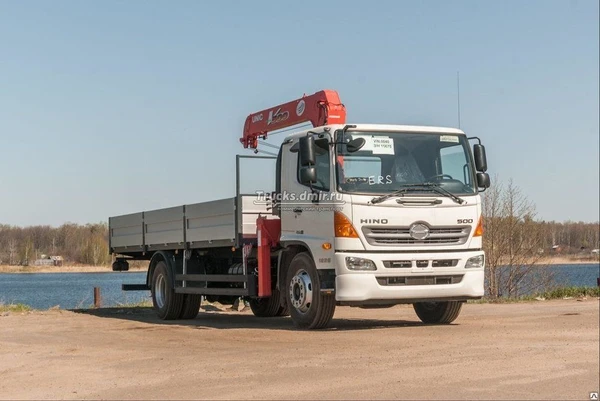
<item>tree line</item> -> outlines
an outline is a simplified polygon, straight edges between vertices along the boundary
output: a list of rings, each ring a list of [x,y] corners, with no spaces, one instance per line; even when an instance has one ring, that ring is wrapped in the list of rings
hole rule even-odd
[[[34,261],[45,256],[61,256],[66,264],[106,265],[111,262],[108,244],[108,224],[102,223],[81,225],[72,223],[66,223],[58,227],[54,227],[46,225],[23,227],[12,226],[0,224],[0,264],[13,265],[33,265]]]
[[[482,197],[484,221],[483,247],[486,254],[486,293],[493,298],[505,296],[512,297],[545,290],[555,284],[552,270],[542,267],[545,257],[557,255],[576,255],[581,258],[598,259],[598,255],[600,227],[599,223],[545,221],[536,219],[536,207],[510,179],[506,184],[498,180],[492,187],[484,192]]]
[[[494,270],[498,266],[523,266],[532,265],[545,256],[556,254],[573,255],[591,255],[591,250],[599,248],[600,223],[542,221],[536,218],[535,207],[512,181],[505,184],[496,179],[493,186],[483,193],[484,235],[484,249],[487,255],[487,266]],[[66,264],[106,265],[111,262],[108,244],[108,227],[106,223],[84,224],[65,223],[59,227],[52,227],[47,225],[20,227],[0,224],[0,264],[19,265],[31,264],[43,255],[52,256],[61,256]],[[514,281],[519,281],[520,277],[514,277]]]

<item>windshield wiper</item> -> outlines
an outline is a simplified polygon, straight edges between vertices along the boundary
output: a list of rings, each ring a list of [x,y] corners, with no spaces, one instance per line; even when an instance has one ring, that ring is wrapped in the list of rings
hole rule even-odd
[[[404,184],[400,189],[378,197],[374,197],[369,203],[374,204],[379,203],[391,197],[400,195],[407,192],[411,190],[416,190],[426,188],[441,195],[451,198],[455,203],[461,204],[465,202],[465,200],[457,196],[445,189],[440,186],[439,184],[430,182],[427,182],[419,184]]]
[[[398,190],[376,197],[372,198],[370,202],[372,204],[374,204],[382,202],[387,199],[391,198],[391,197],[400,195],[406,192],[412,188],[409,187],[403,187]]]
[[[419,184],[425,186],[432,189],[436,193],[444,195],[450,198],[454,201],[459,204],[464,204],[465,200],[455,195],[438,184],[437,183],[425,182],[427,183]]]

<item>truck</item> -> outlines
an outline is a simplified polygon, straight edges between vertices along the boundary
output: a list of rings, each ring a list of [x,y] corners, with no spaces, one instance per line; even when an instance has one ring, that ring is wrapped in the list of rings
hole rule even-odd
[[[478,137],[468,137],[461,129],[425,126],[346,123],[346,108],[335,90],[322,90],[286,103],[251,114],[246,118],[240,142],[245,149],[254,150],[254,155],[236,155],[236,192],[234,197],[129,214],[109,218],[109,245],[115,271],[126,271],[131,260],[149,260],[146,283],[124,285],[123,290],[150,290],[154,309],[161,320],[197,318],[202,300],[231,304],[241,299],[248,303],[254,315],[263,318],[289,315],[293,324],[299,329],[317,329],[326,327],[332,319],[336,307],[385,308],[400,304],[412,304],[418,318],[426,324],[449,324],[459,316],[463,302],[483,297],[485,257],[482,244],[483,223],[480,193],[490,186],[485,149]],[[240,163],[266,159],[273,163],[275,181],[274,190],[241,191]],[[300,125],[306,126],[287,135],[271,156],[256,155],[259,145],[266,142],[268,135]],[[244,172],[260,176],[273,171],[244,168]]]

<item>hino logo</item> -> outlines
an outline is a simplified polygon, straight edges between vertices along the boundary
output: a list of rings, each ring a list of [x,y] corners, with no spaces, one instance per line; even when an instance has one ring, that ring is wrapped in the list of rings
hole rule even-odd
[[[388,219],[361,219],[360,222],[362,224],[388,224]]]
[[[424,224],[420,223],[416,223],[412,225],[411,225],[409,229],[409,233],[411,237],[418,240],[423,240],[430,236],[430,231],[429,227]]]

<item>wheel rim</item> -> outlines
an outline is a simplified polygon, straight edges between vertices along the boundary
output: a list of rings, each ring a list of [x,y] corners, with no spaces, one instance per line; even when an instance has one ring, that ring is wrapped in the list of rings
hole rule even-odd
[[[165,303],[166,293],[166,282],[164,276],[165,275],[160,274],[157,278],[157,280],[155,286],[155,299],[158,309],[162,309]]]
[[[304,270],[299,270],[290,282],[289,293],[290,303],[295,309],[301,313],[307,313],[312,305],[313,297],[313,286],[309,274]]]

